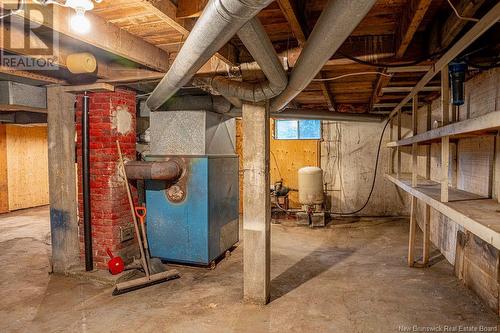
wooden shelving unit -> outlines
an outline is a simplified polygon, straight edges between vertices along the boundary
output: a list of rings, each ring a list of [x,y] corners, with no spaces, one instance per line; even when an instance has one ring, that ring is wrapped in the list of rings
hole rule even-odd
[[[495,200],[475,194],[449,187],[449,201],[445,203],[440,201],[441,189],[441,184],[433,181],[422,178],[418,178],[418,183],[416,187],[412,186],[412,174],[402,174],[399,179],[393,174],[386,174],[385,178],[393,183],[402,189],[454,221],[498,249],[500,249],[500,203]]]
[[[434,142],[440,142],[442,137],[448,136],[451,139],[457,139],[469,137],[489,135],[496,135],[496,134],[500,128],[500,111],[495,111],[479,117],[458,122],[449,124],[445,126],[430,130],[429,131],[399,140],[390,142],[387,145],[388,148],[407,146],[414,144],[426,144]]]
[[[415,266],[416,212],[417,201],[421,200],[425,205],[425,211],[423,225],[424,240],[421,266],[425,266],[429,263],[430,231],[430,208],[433,208],[462,226],[466,229],[500,250],[500,111],[492,112],[476,118],[459,121],[458,109],[450,104],[450,90],[448,64],[490,27],[497,23],[500,10],[500,4],[497,4],[458,41],[432,66],[411,91],[390,113],[390,141],[386,146],[395,150],[396,163],[390,158],[386,179],[411,195],[411,208],[408,255],[408,266]],[[496,199],[482,197],[449,186],[450,158],[450,141],[457,139],[485,135],[495,135],[495,156],[492,185]],[[435,76],[440,74],[441,87],[441,127],[432,129],[430,104],[427,108],[426,121],[426,131],[417,134],[418,114],[418,95]],[[438,182],[431,180],[431,150],[429,144],[437,142],[441,147],[441,168]],[[412,101],[412,122],[413,136],[402,138],[401,109]],[[419,145],[427,145],[425,178],[420,178],[418,172]],[[411,148],[411,174],[403,174],[402,165],[402,151],[407,152]]]

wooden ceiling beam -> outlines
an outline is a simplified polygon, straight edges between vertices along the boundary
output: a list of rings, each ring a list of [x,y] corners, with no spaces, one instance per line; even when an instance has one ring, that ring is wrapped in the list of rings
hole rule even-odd
[[[395,56],[401,58],[404,56],[416,33],[432,1],[433,0],[410,0],[403,10],[401,23],[398,26],[395,36]],[[384,94],[384,88],[388,86],[391,80],[391,77],[384,75],[380,75],[375,85],[370,104],[372,106],[380,101],[380,97]],[[385,74],[389,73],[386,68],[381,71]]]
[[[18,70],[3,66],[0,66],[0,73],[17,77],[42,82],[46,84],[61,84],[65,83],[65,81],[55,78],[31,72],[20,70]]]
[[[36,59],[40,57],[34,49],[41,49],[48,47],[54,50],[54,64],[59,67],[67,69],[66,61],[67,57],[71,54],[82,52],[81,50],[76,50],[70,49],[63,44],[60,44],[55,48],[51,40],[45,39],[41,40],[41,39],[32,38],[30,41],[30,47],[21,49],[13,47],[10,42],[6,42],[2,43],[2,49],[7,52],[29,58]],[[21,22],[8,24],[0,24],[0,36],[7,36],[11,40],[23,40],[25,35],[24,28],[21,28]],[[109,66],[105,63],[97,59],[97,71],[96,76],[103,78],[108,78],[111,76]],[[17,18],[17,20],[22,20],[22,18]],[[10,69],[15,72],[18,70]]]
[[[403,10],[400,23],[396,32],[396,38],[395,42],[396,46],[396,56],[400,58],[403,57],[420,25],[432,2],[432,0],[410,0]]]
[[[307,32],[303,28],[298,17],[294,4],[292,0],[277,0],[278,4],[290,27],[293,35],[294,35],[298,42],[300,47],[302,47],[305,45],[307,38]],[[330,91],[326,82],[320,81],[320,86],[325,100],[327,104],[330,111],[336,111],[335,101],[333,95]],[[321,72],[318,76],[320,78],[324,78]]]
[[[383,88],[389,85],[391,79],[392,78],[386,75],[380,75],[374,87],[373,93],[370,102],[371,107],[379,102],[383,93]],[[387,69],[383,69],[382,68],[381,73],[386,74],[387,74]]]
[[[432,28],[429,45],[429,53],[432,54],[445,49],[455,40],[466,25],[471,22],[458,18],[450,9],[451,14],[445,22],[438,20]],[[485,4],[488,0],[460,0],[455,6],[459,14],[464,17],[473,17],[483,4]]]
[[[169,0],[139,0],[138,3],[139,3],[150,12],[154,14],[184,36],[188,36],[190,31],[186,28],[183,21],[177,19],[177,6]]]
[[[500,3],[497,3],[471,28],[452,46],[448,50],[421,79],[413,89],[390,113],[389,118],[394,117],[401,107],[411,101],[413,97],[419,93],[423,87],[424,87],[443,69],[455,58],[469,46],[480,37],[500,19]]]
[[[294,6],[291,0],[277,0],[278,4],[290,27],[293,34],[297,40],[300,46],[304,46],[307,39],[301,24],[295,11]]]
[[[90,13],[85,13],[88,19],[94,33],[82,34],[78,34],[71,30],[69,23],[69,19],[73,14],[73,9],[54,5],[48,6],[43,6],[36,4],[28,3],[26,10],[15,15],[21,16],[32,9],[41,12],[42,16],[33,16],[29,19],[34,23],[45,26],[71,38],[140,64],[151,69],[165,71],[169,68],[169,60],[168,53],[121,29]],[[52,17],[52,20],[44,20],[44,17]]]
[[[209,0],[180,0],[178,1],[177,12],[177,17],[180,18],[190,18],[199,17],[204,8],[208,1]]]
[[[335,111],[336,110],[335,101],[332,94],[329,90],[326,82],[322,81],[319,81],[322,92],[325,99],[328,105],[328,109],[331,111]],[[317,76],[319,76],[319,78],[323,79],[326,77],[321,73]]]
[[[404,56],[414,37],[425,15],[431,4],[432,0],[410,0],[404,9],[403,9],[401,22],[398,26],[395,37],[395,56],[401,58]],[[371,100],[370,105],[372,106],[380,101],[380,97],[384,94],[384,89],[390,84],[391,78],[385,75],[380,75],[377,81]],[[388,73],[388,69],[383,69],[384,74]]]
[[[179,19],[177,15],[178,7],[169,0],[139,0],[138,2],[149,11],[153,13],[170,26],[184,36],[184,40],[188,36],[192,27],[190,27],[181,19]],[[220,50],[214,55],[230,66],[235,66],[237,59],[237,51],[235,47],[229,43]]]

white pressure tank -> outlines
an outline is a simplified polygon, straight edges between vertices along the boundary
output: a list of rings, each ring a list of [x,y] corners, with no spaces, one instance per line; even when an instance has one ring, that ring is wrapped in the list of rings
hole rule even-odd
[[[298,181],[299,199],[299,203],[303,205],[317,205],[322,204],[324,199],[323,190],[323,170],[318,167],[303,167],[298,172]]]

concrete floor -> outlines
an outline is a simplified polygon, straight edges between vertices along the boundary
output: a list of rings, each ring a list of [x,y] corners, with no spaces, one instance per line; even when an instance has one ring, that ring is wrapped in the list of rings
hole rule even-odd
[[[354,223],[334,225],[326,229],[312,230],[306,227],[296,227],[288,223],[272,226],[272,302],[265,307],[242,304],[242,246],[238,247],[229,258],[221,262],[214,271],[192,268],[181,268],[182,275],[180,279],[117,297],[110,296],[112,288],[86,281],[48,274],[50,248],[48,209],[44,207],[0,216],[0,260],[3,270],[0,276],[0,332],[272,332],[399,332],[414,325],[421,327],[438,326],[487,326],[497,328],[498,317],[483,306],[480,300],[454,277],[452,266],[443,261],[428,269],[409,269],[405,259],[408,225],[406,219],[362,219]]]

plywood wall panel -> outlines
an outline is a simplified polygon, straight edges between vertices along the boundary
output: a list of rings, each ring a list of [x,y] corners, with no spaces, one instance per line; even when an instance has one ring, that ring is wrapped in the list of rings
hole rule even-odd
[[[273,138],[274,126],[274,121],[271,119],[271,131],[270,144],[271,154],[270,158],[271,180],[271,185],[282,179],[285,186],[294,189],[298,189],[298,170],[303,167],[308,166],[320,166],[319,155],[319,140],[276,140]],[[242,121],[237,119],[236,128],[237,129],[236,136],[236,151],[240,158],[240,214],[243,210],[242,203],[242,181],[243,177],[242,158],[242,151],[243,147],[242,140]],[[289,196],[291,208],[299,208],[298,196],[298,192],[292,191]]]
[[[271,185],[283,178],[283,184],[288,187],[294,189],[298,189],[298,170],[307,166],[319,166],[319,140],[277,140],[272,137],[270,146],[271,152],[270,160],[271,176]],[[290,205],[291,208],[298,208],[301,206],[298,200],[298,191],[291,191],[289,195]],[[275,126],[273,121],[271,126]]]
[[[7,147],[7,162],[9,205],[9,210],[15,210],[45,205],[49,204],[48,187],[48,159],[47,126],[26,126],[6,125]]]
[[[9,211],[8,196],[8,189],[7,168],[7,160],[6,129],[6,125],[0,124],[0,213],[4,213]]]

